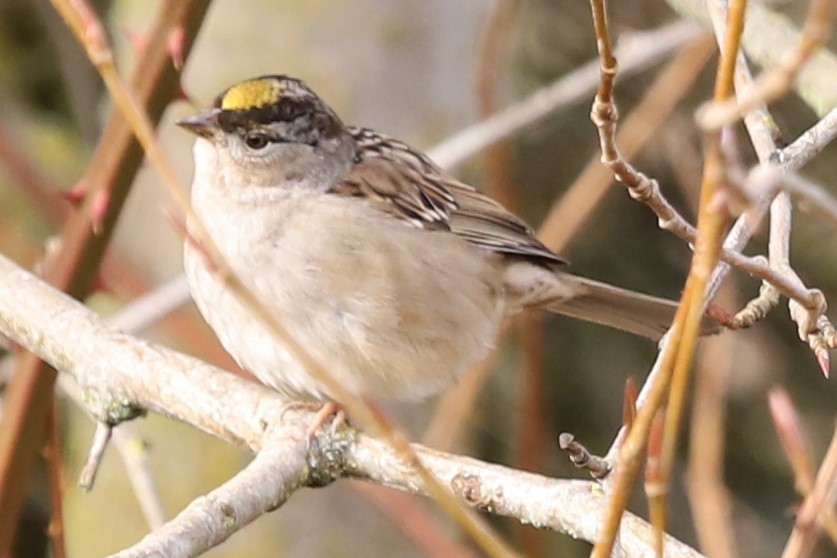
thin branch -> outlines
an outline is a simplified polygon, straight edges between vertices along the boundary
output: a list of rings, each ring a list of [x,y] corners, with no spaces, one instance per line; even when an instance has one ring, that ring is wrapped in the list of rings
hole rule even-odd
[[[716,197],[723,174],[720,153],[720,135],[709,139],[700,200],[699,227],[694,256],[681,303],[656,367],[659,371],[649,392],[648,401],[638,412],[619,455],[607,508],[604,529],[591,554],[595,558],[606,558],[610,556],[619,530],[620,520],[626,507],[630,489],[635,479],[640,462],[639,456],[645,448],[653,419],[662,405],[670,381],[676,382],[671,389],[676,398],[685,390],[685,379],[690,366],[705,301],[705,292],[721,249],[721,235],[724,222],[724,208],[718,206]],[[616,117],[613,103],[604,102],[597,94],[591,115],[599,130],[603,162],[611,167],[617,177],[629,184],[638,184],[642,177],[629,165],[621,159],[614,142]],[[736,2],[737,7],[727,42],[722,50],[715,90],[715,100],[721,100],[730,96],[732,92],[733,73],[744,12],[742,2]],[[679,410],[676,399],[667,414],[662,456],[663,483],[667,481],[673,447],[674,425],[679,424]],[[604,50],[608,43],[600,33],[607,33],[607,28],[594,21],[597,32],[597,44],[602,65],[603,83],[607,83],[614,68],[607,62],[612,59]],[[598,11],[599,0],[593,0],[594,20]]]
[[[797,517],[794,529],[782,554],[782,558],[802,558],[810,555],[819,537],[822,523],[827,522],[831,528],[832,543],[837,545],[835,530],[837,516],[834,511],[837,506],[837,424],[830,444],[818,473],[813,489],[804,502]]]
[[[52,553],[55,558],[66,558],[67,554],[65,542],[65,524],[63,510],[65,483],[62,450],[57,416],[58,412],[57,406],[54,401],[48,417],[48,427],[45,454],[49,475],[51,515],[47,532],[52,545]]]
[[[163,556],[174,558],[197,556],[218,545],[243,527],[262,515],[281,506],[302,483],[305,466],[304,452],[299,451],[300,441],[292,437],[281,435],[282,424],[274,439],[243,469],[223,485],[191,503],[171,521],[147,536],[131,548],[114,554],[112,558],[143,558],[149,556]]]
[[[147,524],[152,531],[164,525],[165,515],[161,498],[150,469],[147,457],[148,452],[142,439],[133,433],[133,429],[122,426],[114,430],[112,440],[124,464],[130,484]]]
[[[715,49],[714,42],[708,37],[699,37],[684,46],[652,83],[641,100],[621,123],[615,141],[621,157],[627,161],[634,159],[654,137],[659,128],[681,100],[691,89],[698,75]],[[558,251],[565,247],[583,226],[589,223],[589,216],[613,184],[613,172],[601,163],[599,154],[592,157],[585,168],[567,188],[563,194],[554,204],[539,231],[539,237],[552,249]]]
[[[722,246],[724,229],[729,218],[726,204],[720,202],[724,194],[726,179],[726,163],[722,148],[722,136],[720,129],[706,134],[705,142],[706,148],[698,211],[698,234],[693,257],[674,327],[681,323],[683,328],[672,373],[670,390],[665,416],[661,456],[660,476],[664,494],[661,499],[665,502],[673,468],[682,417],[692,372],[693,360],[699,333],[699,323],[707,302],[706,294],[711,274],[718,264]],[[748,0],[731,0],[727,17],[727,27],[721,50],[713,95],[714,102],[722,102],[734,96],[734,76]]]
[[[576,467],[587,470],[593,478],[600,479],[608,475],[610,471],[610,464],[605,460],[593,454],[570,433],[564,432],[559,435],[558,440],[559,448],[567,453],[570,460]]]
[[[801,496],[807,497],[813,489],[816,472],[802,430],[800,418],[788,393],[780,388],[772,388],[768,395],[768,400],[771,416],[781,444],[791,466],[796,490]]]
[[[821,152],[837,135],[837,108],[834,108],[814,125],[802,134],[788,146],[780,150],[777,157],[778,163],[784,168],[799,169]]]
[[[732,266],[751,275],[765,279],[769,275],[777,281],[784,281],[787,288],[796,289],[799,284],[786,281],[779,275],[773,274],[766,259],[761,256],[749,258],[740,253],[748,243],[758,223],[762,221],[769,207],[770,198],[755,200],[750,209],[736,221],[728,233],[720,255],[722,262],[715,269],[707,287],[706,299],[711,300],[728,274]],[[626,183],[633,198],[647,204],[659,218],[661,229],[669,231],[693,244],[695,240],[695,230],[668,202],[662,195],[657,182],[644,176],[630,167],[630,178],[638,180],[636,184]],[[776,152],[771,115],[762,106],[745,116],[744,122],[759,160],[763,163],[768,163]],[[637,406],[642,407],[651,396],[653,388],[662,369],[663,359],[668,339],[663,339],[657,359],[649,372],[637,399]],[[739,54],[736,66],[736,88],[747,88],[751,81],[743,54]],[[614,459],[625,438],[626,429],[622,428],[617,434],[607,454],[608,459]],[[718,41],[722,40],[724,31],[720,28],[714,28]],[[799,291],[800,296],[805,296],[804,291]]]
[[[165,317],[170,313],[188,303],[191,299],[187,278],[182,273],[173,279],[155,288],[151,291],[132,300],[110,318],[115,327],[131,333],[137,333],[146,329]]]
[[[694,400],[692,406],[688,464],[686,482],[689,504],[701,550],[714,558],[732,558],[737,555],[732,523],[732,512],[729,493],[724,483],[725,425],[729,379],[732,371],[732,364],[729,357],[734,341],[733,336],[719,336],[706,341],[695,380]],[[725,302],[735,302],[730,288],[722,289],[717,296]]]
[[[837,200],[823,187],[793,172],[783,172],[780,167],[768,164],[754,167],[741,187],[742,191],[751,201],[758,196],[773,197],[781,191],[785,192],[797,200],[799,209],[818,213],[834,227],[837,227]]]
[[[113,426],[107,422],[97,421],[92,441],[88,452],[88,456],[80,474],[79,481],[79,485],[84,489],[90,491],[93,486],[102,460],[113,431]]]
[[[796,322],[801,340],[807,341],[818,360],[824,375],[828,375],[830,358],[828,350],[837,344],[837,335],[832,324],[824,314],[826,306],[825,298],[819,290],[807,288],[789,264],[789,251],[791,210],[789,202],[784,195],[771,200],[770,261],[766,264],[774,270],[773,274],[789,284],[797,284],[797,289],[806,293],[811,303],[807,304],[794,297],[789,302],[791,317]],[[783,161],[781,153],[776,150],[776,139],[782,137],[772,117],[764,106],[759,106],[744,116],[744,122],[762,166],[777,161],[787,173],[799,168],[808,161],[803,157],[790,158]],[[732,320],[732,326],[748,326],[762,318],[778,304],[780,291],[777,282],[764,279],[758,297],[751,301]],[[753,80],[744,56],[739,54],[735,72],[735,86],[739,94],[746,94],[753,86]],[[810,137],[817,138],[816,145],[827,142],[828,132],[816,126]],[[710,6],[715,22],[716,36],[721,34],[717,5],[713,2]],[[760,202],[749,222],[752,229],[760,220]]]

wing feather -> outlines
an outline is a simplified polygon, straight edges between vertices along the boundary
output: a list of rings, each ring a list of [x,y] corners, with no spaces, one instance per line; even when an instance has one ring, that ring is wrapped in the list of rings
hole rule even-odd
[[[528,257],[550,263],[565,263],[562,259],[553,253],[536,238],[533,230],[520,219],[489,197],[447,175],[427,157],[403,143],[368,129],[349,127],[350,132],[358,143],[355,163],[342,181],[331,190],[333,194],[366,198],[380,205],[381,209],[413,226],[430,230],[447,230],[475,244],[500,253]]]

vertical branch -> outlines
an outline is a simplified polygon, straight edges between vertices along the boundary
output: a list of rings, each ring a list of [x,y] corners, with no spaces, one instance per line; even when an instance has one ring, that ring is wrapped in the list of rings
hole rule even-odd
[[[691,374],[692,362],[699,333],[699,326],[705,304],[705,294],[710,275],[719,261],[723,231],[728,220],[726,205],[722,200],[726,174],[720,130],[707,132],[706,142],[707,146],[699,205],[697,242],[681,305],[686,307],[682,337],[677,352],[664,431],[661,470],[662,484],[668,487],[678,439],[678,434]],[[721,53],[716,78],[713,99],[718,103],[734,95],[734,76],[747,4],[746,0],[734,0],[730,5],[727,31]]]
[[[50,283],[80,299],[87,294],[136,172],[142,160],[143,153],[122,114],[115,110],[105,128],[90,164],[86,180],[90,190],[108,189],[111,193],[100,234],[94,234],[90,215],[85,209],[75,212],[66,223],[62,233],[62,249],[48,268],[46,278]],[[30,472],[44,437],[46,416],[52,400],[55,371],[28,353],[20,358],[7,392],[0,429],[0,518],[0,556],[8,553],[15,530]],[[209,4],[208,0],[169,0],[162,3],[150,35],[149,45],[138,62],[130,82],[154,121],[158,121],[168,103],[175,98],[179,89],[179,79],[167,49],[167,38],[177,25],[184,29],[184,53],[188,52]]]
[[[622,122],[615,139],[623,159],[630,162],[653,139],[658,129],[692,87],[698,75],[715,49],[711,38],[701,37],[687,44],[657,77],[642,99]],[[613,182],[613,171],[602,164],[599,156],[594,156],[551,209],[539,232],[539,237],[554,250],[559,251],[569,243],[588,220],[590,215],[610,189]]]
[[[543,322],[539,315],[527,314],[519,317],[515,322],[523,355],[523,362],[519,376],[521,382],[518,407],[521,411],[517,427],[519,443],[517,449],[516,463],[527,471],[536,469],[543,453],[545,429],[542,404],[543,390]],[[498,92],[505,54],[512,23],[519,4],[519,0],[497,0],[489,18],[481,42],[476,74],[476,89],[480,118],[484,120],[496,113],[500,106]],[[521,205],[511,171],[511,156],[508,143],[501,141],[486,148],[483,158],[488,189],[499,202],[512,212],[518,213]],[[521,525],[519,531],[521,543],[527,556],[542,556],[545,550],[543,532]]]
[[[51,516],[49,521],[48,534],[52,544],[52,553],[55,558],[67,558],[64,535],[63,502],[64,486],[65,482],[59,428],[57,417],[58,413],[57,401],[53,400],[47,419],[47,435],[45,453],[49,475]]]
[[[724,483],[724,466],[726,402],[731,365],[729,358],[732,340],[731,336],[722,336],[707,341],[697,373],[694,397],[692,405],[688,471],[686,479],[689,502],[700,547],[705,554],[717,558],[733,558],[736,554],[729,495]],[[719,297],[734,303],[730,288],[722,288]]]
[[[620,452],[601,535],[591,554],[594,558],[607,558],[611,554],[632,485],[636,477],[640,462],[639,456],[645,448],[653,418],[665,399],[670,379],[676,376],[676,386],[672,386],[673,397],[667,414],[663,438],[661,473],[664,483],[669,474],[677,428],[682,412],[682,402],[703,309],[705,291],[710,275],[718,260],[721,244],[721,234],[726,221],[725,209],[718,196],[724,176],[724,170],[720,147],[720,134],[716,133],[707,138],[707,151],[701,192],[698,234],[695,252],[681,303],[656,368],[654,382],[650,387],[645,405],[640,410]],[[730,15],[730,24],[718,71],[714,96],[716,100],[723,100],[732,94],[735,61],[742,28],[745,2],[740,0],[735,5]],[[595,24],[602,68],[602,85],[610,82],[608,53],[603,51],[608,45],[606,25]],[[602,99],[597,96],[593,110],[593,120],[599,124],[614,110],[612,106],[603,106]],[[613,160],[619,157],[615,147],[602,136],[603,160]],[[592,0],[595,23],[601,18],[596,15],[604,10],[601,0]]]
[[[787,544],[782,554],[782,558],[801,558],[811,555],[824,526],[832,538],[832,543],[837,544],[837,515],[834,511],[837,506],[837,424],[830,444],[819,470],[813,489],[804,502],[796,519],[795,525]]]
[[[498,89],[500,76],[511,26],[518,4],[518,0],[496,0],[495,7],[491,13],[481,40],[475,76],[475,88],[480,119],[484,120],[496,113],[499,108]],[[486,169],[486,180],[489,184],[489,189],[495,199],[512,212],[519,212],[519,201],[510,170],[510,156],[508,145],[501,141],[486,148],[483,157],[483,163]]]

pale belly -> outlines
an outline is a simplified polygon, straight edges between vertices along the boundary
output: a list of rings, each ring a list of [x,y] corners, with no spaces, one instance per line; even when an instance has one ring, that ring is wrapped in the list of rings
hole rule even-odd
[[[348,390],[357,395],[393,399],[420,399],[445,388],[492,350],[504,315],[500,263],[453,234],[418,231],[395,221],[382,223],[373,208],[336,197],[334,203],[299,200],[293,210],[238,208],[252,219],[234,219],[252,225],[234,229],[216,222],[212,234],[233,269],[276,318],[317,361]],[[205,269],[200,258],[187,245],[184,263],[198,307],[229,353],[245,368],[265,383],[293,397],[334,398],[332,394],[313,378],[258,320],[250,316],[223,284]],[[311,223],[329,223],[326,228]]]

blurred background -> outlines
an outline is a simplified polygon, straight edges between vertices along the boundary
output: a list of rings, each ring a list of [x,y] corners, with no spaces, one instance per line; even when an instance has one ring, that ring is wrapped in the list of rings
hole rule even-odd
[[[498,4],[488,0],[315,0],[215,0],[183,72],[183,88],[193,101],[172,103],[159,128],[160,140],[186,185],[191,178],[191,138],[171,123],[208,103],[230,83],[259,74],[286,73],[304,79],[349,123],[371,126],[426,150],[480,117],[481,113],[510,105],[596,57],[588,3],[565,0],[522,0]],[[71,207],[61,196],[81,178],[110,105],[93,68],[46,0],[4,0],[0,5],[0,251],[28,267],[38,261]],[[507,336],[459,436],[435,442],[449,450],[553,476],[585,478],[556,447],[557,433],[568,430],[594,452],[605,452],[620,424],[624,382],[630,375],[641,382],[655,357],[657,348],[646,340],[561,317],[530,318]],[[836,386],[823,378],[807,345],[801,343],[782,305],[753,330],[725,334],[703,343],[701,372],[711,369],[724,379],[726,404],[724,473],[734,514],[731,519],[741,556],[778,556],[792,527],[796,497],[792,476],[773,429],[766,403],[767,390],[779,384],[789,391],[803,417],[806,438],[818,464],[834,429]],[[424,556],[417,543],[403,534],[379,500],[345,480],[323,490],[303,490],[283,507],[248,527],[206,556]],[[512,204],[534,226],[539,225],[592,158],[597,158],[598,138],[588,116],[592,92],[579,102],[569,103],[485,156],[477,155],[456,169],[456,175]],[[688,246],[657,228],[655,216],[615,184],[560,250],[574,272],[650,293],[677,298],[690,262]],[[75,484],[94,429],[89,417],[68,401],[60,406],[66,477],[65,524],[69,556],[100,556],[130,545],[148,532],[121,462],[111,447],[94,490],[84,494]],[[108,288],[93,295],[88,303],[104,315],[181,272],[181,241],[161,211],[172,206],[154,170],[141,170],[119,224],[108,256],[119,260],[103,276]],[[236,473],[252,455],[170,420],[153,415],[135,422],[167,516]],[[702,141],[691,120],[695,108],[711,94],[715,58],[695,76],[695,83],[636,158],[639,167],[660,180],[665,195],[693,221],[700,179]],[[833,305],[837,293],[837,234],[814,215],[796,212],[791,261],[804,281],[823,290]],[[125,75],[137,60],[132,46],[152,21],[158,2],[117,0],[95,3],[108,27]],[[191,306],[142,335],[232,368]],[[563,535],[531,529],[501,518],[491,521],[530,556],[585,556],[590,546]],[[611,7],[613,34],[658,27],[679,17],[663,0],[622,0]],[[41,475],[31,489],[20,556],[47,556],[44,533],[49,514],[47,479]],[[681,540],[697,544],[685,490],[689,431],[684,426],[682,456],[671,488],[670,529]],[[775,106],[772,113],[790,141],[818,119],[808,106],[792,95]],[[620,113],[627,116],[662,69],[665,61],[618,81]],[[438,400],[392,410],[418,440],[433,426]],[[718,302],[733,313],[758,292],[758,281],[734,272]],[[832,145],[804,169],[804,175],[832,187],[837,174],[837,146]],[[808,3],[779,3],[776,8],[800,23]],[[748,167],[756,160],[741,128],[741,158]],[[767,236],[761,231],[746,252],[764,253]],[[644,498],[638,489],[631,510],[645,516]]]

